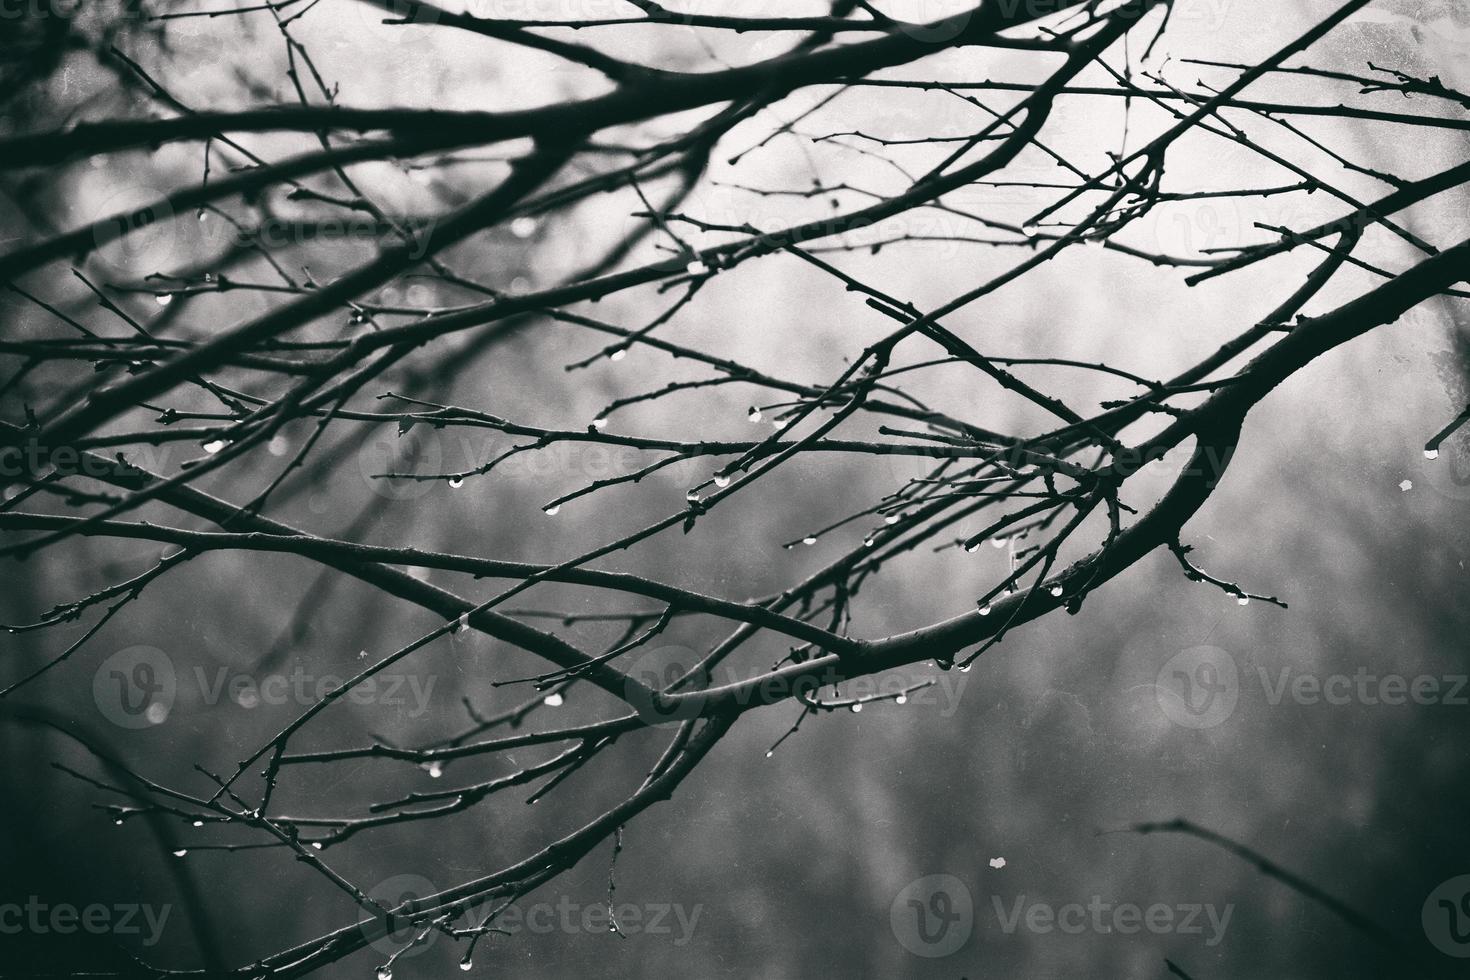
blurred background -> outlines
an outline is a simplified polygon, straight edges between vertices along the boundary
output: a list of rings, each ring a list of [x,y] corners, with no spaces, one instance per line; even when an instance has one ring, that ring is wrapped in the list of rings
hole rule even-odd
[[[1437,677],[1446,692],[1467,667],[1470,456],[1463,432],[1427,461],[1422,445],[1470,402],[1470,318],[1446,300],[1318,359],[1253,411],[1225,482],[1183,534],[1204,569],[1291,604],[1284,610],[1186,581],[1170,554],[1154,553],[1092,596],[1077,616],[1052,616],[1019,629],[965,673],[916,664],[893,683],[936,682],[907,701],[815,716],[768,756],[799,713],[789,703],[750,712],[674,795],[630,823],[616,867],[616,903],[636,906],[650,928],[620,938],[581,914],[607,903],[610,844],[516,905],[572,911],[480,942],[469,975],[528,977],[1164,977],[1167,958],[1193,978],[1408,976],[1403,958],[1238,858],[1191,837],[1107,832],[1184,816],[1260,851],[1452,970],[1420,921],[1426,898],[1470,867],[1461,821],[1470,801],[1470,688],[1429,704],[1307,703],[1274,694],[1282,676]],[[155,967],[238,966],[354,920],[353,903],[279,848],[219,850],[258,839],[170,818],[115,820],[105,806],[127,801],[52,765],[119,782],[72,738],[29,722],[51,720],[152,780],[197,793],[277,732],[303,708],[249,694],[267,676],[342,677],[438,625],[430,614],[289,556],[216,551],[167,574],[69,661],[3,702],[0,900],[170,908],[156,943],[117,939]],[[319,534],[525,561],[565,559],[674,511],[713,465],[682,465],[543,514],[545,502],[642,458],[574,446],[526,456],[462,486],[374,479],[384,471],[445,472],[482,462],[514,441],[491,432],[342,422],[270,513]],[[1200,284],[1114,250],[1072,248],[947,324],[989,354],[1103,361],[1146,376],[1167,378],[1276,307],[1320,258],[1296,253]],[[45,16],[18,19],[4,47],[8,129],[21,132],[138,113],[141,97],[99,51],[115,46],[193,108],[293,101],[285,45],[269,14],[147,22],[100,4],[79,13],[59,42]],[[729,133],[682,210],[706,220],[771,228],[902,188],[902,175],[874,155],[917,169],[936,149],[826,136],[856,131],[886,140],[971,132],[986,113],[949,93],[857,87],[774,140],[765,137],[829,93],[801,92]],[[917,474],[906,461],[821,455],[802,460],[702,519],[695,534],[665,534],[602,564],[740,600],[780,589],[862,540],[862,521],[798,549],[780,547],[880,498]],[[388,27],[366,3],[323,0],[291,28],[342,105],[502,109],[593,95],[606,83],[550,57],[432,27]],[[385,828],[326,849],[325,860],[366,891],[448,887],[520,859],[634,789],[671,729],[632,735],[528,811],[522,789],[442,820]],[[774,256],[713,279],[660,336],[805,383],[828,381],[890,324],[806,263]],[[582,429],[612,400],[709,371],[642,346],[612,361],[605,336],[542,320],[445,373],[401,371],[375,384],[537,425]],[[296,748],[431,743],[527,696],[491,681],[536,673],[536,662],[485,636],[463,631],[403,660],[399,694],[334,706],[299,736]],[[10,243],[81,224],[201,176],[198,144],[110,156],[9,180],[0,203],[0,234]],[[638,222],[636,197],[611,193],[552,220],[515,223],[450,251],[448,263],[505,291],[540,289],[594,263]],[[1017,261],[1019,251],[951,240],[960,226],[933,211],[896,220],[828,260],[922,309],[938,305]],[[1375,3],[1297,63],[1361,73],[1369,62],[1470,87],[1470,15],[1454,3]],[[1150,63],[1175,85],[1224,84],[1233,76],[1182,59],[1256,63],[1338,5],[1181,1]],[[852,633],[883,637],[961,613],[1006,569],[1007,550],[921,549],[864,585]],[[1176,256],[1272,238],[1258,224],[1307,228],[1345,209],[1324,193],[1176,201],[1121,233],[1118,240]],[[378,760],[288,768],[276,793],[281,813],[360,816],[367,803],[505,773],[544,757],[532,750],[431,771]],[[146,569],[168,548],[93,538],[3,568],[0,619],[14,624]],[[1361,165],[1414,179],[1463,161],[1467,142],[1455,132],[1310,117],[1296,125]],[[1063,98],[1041,138],[1062,157],[1092,172],[1168,123],[1152,106],[1112,99]],[[223,215],[185,215],[89,262],[94,281],[139,285],[154,270],[189,275],[233,246]],[[747,439],[763,394],[729,384],[613,412],[608,432]],[[425,168],[394,160],[353,170],[396,215],[435,215],[504,174],[498,151]],[[1006,927],[1013,908],[1098,903],[1229,909],[1225,928],[1200,933]],[[796,39],[718,36],[677,29],[609,31],[595,39],[649,65],[700,70],[772,57]],[[167,717],[135,729],[117,724],[93,694],[109,656],[142,645],[164,652],[178,683]],[[1169,153],[1166,190],[1267,186],[1296,180],[1242,147],[1196,134]],[[918,956],[898,926],[911,883],[933,874],[957,878],[972,909],[969,935],[942,956]],[[909,390],[935,408],[1001,431],[1038,432],[1044,420],[962,369],[915,372]],[[109,936],[0,935],[0,973],[127,970]],[[126,300],[186,336],[241,321],[280,300],[241,289],[157,304],[149,289]],[[1233,707],[1199,723],[1166,709],[1170,662],[1199,648],[1233,677]],[[966,48],[882,74],[890,78],[1035,80],[1035,55]],[[1449,113],[1426,100],[1358,96],[1353,85],[1289,76],[1252,88],[1254,98]],[[1235,113],[1260,141],[1367,199],[1391,190],[1266,122]],[[3,686],[56,656],[92,619],[3,640]],[[1032,368],[1025,376],[1080,407],[1132,393],[1127,383],[1065,368]],[[1450,193],[1406,214],[1408,228],[1442,247],[1466,236],[1466,197]],[[1043,188],[973,187],[963,205],[1016,224],[1051,197]],[[682,664],[723,635],[718,624],[693,618],[670,627],[645,665]],[[538,586],[519,608],[595,614],[628,606],[591,590]],[[78,282],[57,266],[26,280],[33,292],[112,328]],[[441,936],[393,964],[398,978],[447,976],[464,950]],[[533,727],[604,718],[611,701],[579,688],[530,716]],[[635,328],[668,302],[645,289],[596,304],[590,315]],[[275,475],[269,459],[224,468],[203,486],[243,501]],[[372,253],[361,236],[296,257],[321,282]],[[6,336],[55,336],[55,321],[15,294],[0,296]],[[432,279],[405,279],[379,299],[429,307],[466,301]],[[1348,267],[1304,311],[1328,311],[1380,280]],[[2,411],[13,422],[68,380],[60,371],[11,391]],[[1029,149],[1005,174],[1026,185],[1066,178],[1045,154]],[[1414,259],[1396,238],[1370,232],[1363,255],[1396,270]],[[322,976],[372,977],[386,952],[369,948],[323,971]],[[739,658],[742,674],[781,658],[786,645],[768,636]],[[430,577],[465,596],[489,597],[498,584],[437,572]],[[263,156],[282,157],[302,139],[265,134],[241,141]],[[617,635],[595,619],[564,628],[589,649]],[[593,17],[591,0],[515,14]],[[1165,464],[1128,499],[1143,505],[1168,482]],[[857,189],[808,196],[750,192],[810,189],[814,180]],[[654,235],[622,264],[647,262],[670,244]],[[229,275],[263,282],[263,264],[245,255]],[[921,20],[947,12],[928,2],[887,10]],[[266,204],[288,225],[307,211],[282,199]],[[284,432],[283,456],[311,434],[298,422]],[[645,126],[643,136],[690,125],[678,116]],[[940,239],[865,245],[903,234]],[[340,317],[321,336],[359,329]],[[184,524],[164,508],[138,516]]]

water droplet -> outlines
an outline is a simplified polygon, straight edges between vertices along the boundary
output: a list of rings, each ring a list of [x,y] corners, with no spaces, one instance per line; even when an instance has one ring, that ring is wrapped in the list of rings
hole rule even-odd
[[[624,348],[620,348],[613,351],[609,356],[610,360],[615,361],[619,361],[623,359],[627,356],[627,350]]]
[[[196,819],[192,822],[191,826],[198,828],[202,827],[205,823],[201,820]]]
[[[386,966],[379,967],[376,972],[376,980],[392,980],[393,974],[391,967],[384,965]]]
[[[205,452],[212,455],[217,454],[229,444],[223,439],[216,439],[208,442],[204,443],[202,447]]]
[[[461,474],[451,477],[447,481],[449,487],[455,489],[460,488],[464,483],[464,478]]]
[[[907,703],[908,699],[906,694],[900,694],[895,698],[895,703],[899,705],[903,705]]]
[[[765,758],[770,759],[774,754],[774,750],[768,750],[765,754]]]
[[[172,852],[173,856],[177,858],[182,858],[186,856],[188,852],[187,849],[179,849]]]
[[[267,444],[267,451],[273,456],[279,457],[284,455],[289,451],[290,443],[286,437],[279,434],[272,437]]]
[[[207,216],[207,212],[202,209],[200,209],[197,214],[197,218],[198,222],[202,223],[206,221]]]
[[[802,538],[802,543],[807,546],[812,546],[816,544],[818,539],[814,536],[809,535]]]
[[[442,765],[439,761],[435,760],[426,765],[424,768],[429,777],[435,779],[440,778],[443,774],[443,769]]]
[[[459,964],[459,969],[466,972],[472,969],[473,965],[472,960],[468,958],[462,959]]]
[[[238,706],[245,709],[252,709],[259,704],[259,695],[255,689],[247,687],[240,690],[237,694],[235,699]]]
[[[453,629],[456,632],[462,631],[468,628],[470,619],[470,614],[467,610],[459,616],[455,622]]]
[[[874,547],[876,543],[876,538],[872,535],[868,535],[863,541],[863,545],[869,548]]]
[[[1434,460],[1438,458],[1439,454],[1439,450],[1436,448],[1429,448],[1424,450],[1424,457],[1428,460]]]
[[[967,553],[973,553],[978,550],[980,543],[979,541],[973,541],[963,544],[963,550]]]
[[[731,478],[729,476],[721,474],[716,474],[713,479],[715,486],[722,489],[729,486],[731,482]]]
[[[900,515],[896,514],[890,514],[884,517],[884,523],[891,526],[896,524],[901,520]]]
[[[996,857],[989,860],[989,866],[994,869],[1000,869],[1006,867],[1006,860],[1002,857]]]
[[[1049,593],[1054,597],[1060,597],[1063,593],[1064,590],[1062,584],[1055,584],[1048,589]]]
[[[972,663],[966,663],[956,668],[962,673],[967,673],[971,671],[972,667]]]
[[[155,701],[149,705],[145,713],[145,718],[150,724],[157,725],[161,724],[167,719],[169,712],[168,706],[161,702]]]
[[[686,502],[691,505],[697,504],[699,501],[699,492],[695,489],[690,489],[685,496]]]
[[[762,417],[762,413],[759,408],[752,406],[748,412],[748,420],[753,423],[761,422]]]
[[[320,842],[312,842],[311,845],[312,849],[319,851],[323,849],[323,844]]]
[[[607,426],[607,418],[599,417],[593,420],[590,424],[591,428],[598,431],[602,431]]]
[[[1007,539],[1003,537],[997,537],[992,539],[991,540],[992,546],[997,549],[1000,549],[1005,547],[1007,543]]]
[[[124,818],[118,818],[114,820],[114,826],[123,826],[124,822]]]
[[[560,707],[564,702],[563,696],[558,692],[554,692],[546,697],[543,702],[547,707]]]
[[[709,271],[707,266],[700,259],[695,259],[686,265],[686,272],[691,275],[703,275]]]
[[[1413,484],[1411,480],[1405,479],[1397,486],[1401,492],[1408,492],[1413,488]]]
[[[544,513],[549,516],[555,516],[560,510],[560,504],[550,504],[542,508]]]
[[[1248,605],[1250,600],[1248,596],[1242,595],[1237,597],[1237,605],[1243,606]]]
[[[537,228],[537,223],[536,219],[529,216],[522,216],[514,219],[511,224],[511,232],[515,237],[523,239],[528,238],[536,232]]]
[[[982,616],[988,616],[992,611],[992,606],[988,603],[979,603],[977,606],[978,613]]]
[[[172,294],[160,293],[155,296],[157,304],[161,307],[166,307],[171,303],[173,298]]]
[[[861,703],[855,703],[850,706],[851,713],[860,713],[863,707]]]

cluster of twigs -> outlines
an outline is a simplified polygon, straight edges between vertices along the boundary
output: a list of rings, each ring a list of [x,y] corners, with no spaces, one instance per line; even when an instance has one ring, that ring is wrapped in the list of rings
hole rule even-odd
[[[263,23],[286,51],[294,103],[218,112],[191,103],[119,46],[97,52],[99,63],[147,104],[148,113],[0,137],[0,170],[53,173],[138,148],[197,146],[203,178],[74,228],[41,228],[0,253],[0,277],[45,328],[0,341],[5,364],[0,439],[26,466],[0,502],[4,555],[34,563],[81,535],[167,546],[152,568],[13,628],[37,632],[92,618],[84,635],[36,669],[4,679],[5,697],[68,660],[152,584],[211,550],[291,554],[438,616],[440,625],[363,668],[196,793],[135,774],[119,819],[146,811],[243,828],[255,842],[288,849],[384,925],[378,936],[357,922],[238,967],[237,976],[298,977],[344,957],[403,923],[475,946],[507,904],[561,874],[679,784],[748,710],[789,701],[806,717],[865,702],[841,693],[843,682],[918,662],[963,669],[1014,630],[1057,609],[1075,613],[1093,591],[1155,549],[1171,549],[1187,576],[1236,598],[1285,604],[1201,569],[1180,532],[1218,485],[1251,407],[1314,358],[1437,297],[1463,297],[1470,241],[1430,244],[1401,222],[1402,213],[1470,180],[1470,163],[1418,177],[1377,172],[1328,149],[1346,172],[1375,177],[1384,190],[1366,199],[1268,147],[1256,130],[1287,131],[1314,153],[1326,149],[1297,124],[1321,116],[1401,128],[1415,140],[1470,130],[1470,95],[1401,71],[1329,72],[1288,65],[1367,3],[1351,0],[1256,65],[1199,65],[1217,81],[1183,88],[1140,64],[1169,28],[1166,0],[986,4],[930,25],[902,22],[863,0],[836,0],[824,16],[687,15],[646,0],[629,0],[626,17],[513,22],[409,0],[372,0],[385,23],[407,32],[454,32],[532,50],[601,80],[601,93],[511,112],[344,107],[297,35],[303,21],[352,0],[271,0],[251,7],[154,10],[152,25]],[[488,481],[512,459],[572,445],[618,449],[635,465],[547,500],[547,515],[669,468],[703,467],[680,508],[556,562],[530,563],[322,536],[272,515],[316,473],[342,463],[340,446],[385,423],[400,432],[486,431],[514,440],[507,451],[453,471],[375,474],[387,483]],[[1086,247],[1195,283],[1295,252],[1318,252],[1316,267],[1216,352],[1162,380],[1098,362],[989,355],[963,336],[958,315],[1069,249]],[[331,865],[331,847],[357,835],[460,812],[515,786],[546,795],[630,732],[667,726],[664,750],[636,790],[525,859],[387,910]],[[822,567],[768,596],[728,599],[620,568],[618,561],[660,534],[691,533],[730,498],[760,491],[771,474],[828,453],[874,463],[910,456],[928,472],[789,544],[839,543]],[[474,629],[547,662],[524,702],[432,745],[311,749],[297,737],[355,688],[439,638]],[[832,377],[811,381],[764,372],[677,336],[672,328],[705,285],[760,261],[800,263],[853,297],[854,314],[885,326]],[[596,336],[602,347],[575,370],[647,349],[704,372],[613,401],[584,428],[547,428],[442,398],[454,378],[484,353],[555,326]],[[744,187],[747,202],[832,200],[832,214],[782,225],[700,211],[697,196],[712,158],[747,154],[726,136],[765,127],[762,141],[801,140],[817,152],[871,156],[903,176],[901,189]],[[852,607],[869,578],[900,556],[954,543],[970,552],[989,541],[1008,548],[1008,571],[976,592],[976,605],[899,636],[853,636]],[[381,802],[365,815],[296,816],[274,805],[277,784],[299,770],[371,758],[430,767],[532,747],[549,754],[504,776]],[[1014,254],[1005,271],[924,310],[846,264],[850,253],[923,247],[927,236],[904,231],[855,244],[853,235],[910,213],[943,216],[953,241]],[[1173,256],[1139,244],[1129,230],[1175,201],[1287,195],[1331,197],[1337,217],[1312,227],[1268,229],[1261,243]],[[508,250],[609,196],[631,214],[625,235],[553,284],[534,286],[461,270],[460,244],[484,240]],[[1047,120],[1064,99],[1118,100],[1166,121],[1155,134],[1089,171],[1052,150]],[[822,132],[823,110],[898,90],[952,99],[975,111],[968,130],[900,141],[875,132]],[[376,200],[353,168],[389,160],[411,175],[446,173],[478,154],[493,154],[497,176],[442,214],[401,216]],[[741,439],[651,437],[613,424],[627,407],[688,398],[733,386],[749,392],[751,435]],[[624,59],[610,42],[639,30],[781,38],[780,51],[747,64],[671,70]],[[931,410],[904,387],[923,373],[960,367],[1049,421],[1026,435]],[[228,251],[130,277],[98,272],[98,253],[194,216],[238,231]],[[1177,186],[1167,164],[1184,138],[1241,146],[1286,179],[1236,189]],[[509,602],[547,582],[626,599],[632,608],[599,615],[622,632],[605,650],[584,650],[570,637],[578,612],[515,609]],[[624,667],[675,620],[724,622],[727,632],[668,683]],[[1008,169],[1025,153],[1050,158],[1057,182],[1019,181],[1050,200],[1019,224],[986,214],[986,193],[1017,183]],[[1084,408],[1026,379],[1035,364],[1103,374],[1134,387],[1128,397]],[[371,230],[374,248],[328,279],[297,271],[338,246],[321,229],[346,217]],[[1140,513],[1123,493],[1134,474],[1182,446],[1192,455],[1162,498]],[[1336,101],[1298,104],[1245,98],[1261,80],[1286,73],[1314,80]],[[1380,281],[1350,301],[1307,317],[1302,312],[1345,265],[1370,270]],[[227,292],[260,300],[265,312],[223,325],[195,320],[198,303]],[[559,727],[548,709],[574,689],[615,708],[597,721]],[[249,499],[225,499],[209,479],[252,462],[272,475]],[[1399,271],[1368,263],[1358,246],[1370,237],[1396,238],[1419,257]],[[506,582],[488,598],[469,598],[426,580],[425,569]],[[986,60],[1003,51],[1046,69],[1035,81],[992,81]],[[965,48],[975,77],[950,83],[925,75],[930,58]],[[647,305],[636,322],[606,320],[597,303],[617,296]],[[790,648],[774,666],[740,660],[768,636]],[[174,466],[140,466],[160,446],[200,451]],[[258,149],[262,133],[301,144],[289,155]],[[177,514],[176,523],[137,519],[145,504]],[[292,231],[282,243],[262,231],[285,220]],[[352,525],[372,527],[381,499]]]

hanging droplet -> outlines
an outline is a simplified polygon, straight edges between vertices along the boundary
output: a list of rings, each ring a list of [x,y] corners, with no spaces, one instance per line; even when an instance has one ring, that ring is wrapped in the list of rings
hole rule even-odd
[[[709,271],[707,266],[699,259],[695,259],[686,265],[686,272],[691,275],[704,275]]]
[[[160,293],[155,296],[156,303],[161,307],[166,307],[171,303],[173,298],[172,294]]]
[[[968,673],[972,668],[972,663],[966,663],[956,668],[962,673]]]
[[[900,515],[896,514],[890,514],[885,516],[884,520],[885,524],[892,526],[897,524],[900,520]]]
[[[769,750],[764,754],[766,759],[772,758],[774,754],[774,750]]]
[[[443,774],[443,766],[439,761],[435,760],[426,765],[424,768],[429,777],[435,779],[440,778]]]
[[[393,974],[392,970],[390,966],[385,965],[378,968],[376,972],[376,980],[392,980]]]
[[[613,351],[609,356],[610,360],[615,361],[619,361],[623,359],[627,356],[627,350],[624,348],[620,348]]]
[[[997,537],[992,539],[991,540],[992,546],[997,549],[1000,549],[1005,547],[1007,543],[1007,539],[1003,537]]]
[[[447,482],[450,488],[455,489],[462,487],[464,483],[464,477],[461,475],[457,475],[449,478]]]
[[[536,232],[537,227],[537,223],[536,219],[529,216],[522,216],[514,219],[511,224],[511,232],[515,237],[523,239],[528,238]]]
[[[762,417],[762,412],[758,407],[752,406],[748,412],[748,420],[753,423],[761,422]]]
[[[694,505],[698,503],[700,498],[697,489],[690,489],[685,496],[686,502],[691,505]]]
[[[591,428],[597,431],[602,431],[607,426],[607,419],[603,417],[597,417],[590,424]]]
[[[205,452],[212,455],[216,454],[226,447],[228,444],[224,439],[215,439],[203,444],[202,447]]]
[[[1063,593],[1064,590],[1062,584],[1055,584],[1048,589],[1049,593],[1054,597],[1060,597]]]
[[[1439,450],[1436,448],[1428,448],[1424,450],[1424,457],[1428,460],[1434,460],[1438,458],[1439,454]]]
[[[542,508],[544,513],[549,516],[554,516],[560,511],[560,504],[549,504]]]
[[[980,546],[980,541],[971,541],[963,545],[963,550],[967,553],[974,553]]]
[[[197,218],[198,222],[203,223],[206,221],[207,216],[207,212],[201,208],[197,214]]]
[[[814,536],[809,535],[802,538],[802,543],[807,546],[812,546],[816,544],[818,539]]]
[[[118,818],[114,820],[114,826],[123,826],[124,822],[124,818]]]
[[[1237,597],[1237,604],[1241,606],[1245,606],[1249,604],[1250,598],[1245,595],[1241,595]]]
[[[988,616],[992,611],[992,607],[990,603],[987,602],[977,603],[977,610],[980,616]]]
[[[713,479],[715,486],[722,489],[727,487],[731,484],[731,479],[728,475],[720,474],[716,474]]]
[[[462,631],[468,628],[470,619],[470,614],[467,610],[459,616],[455,622],[453,629],[456,632]]]
[[[863,541],[863,545],[869,548],[874,547],[876,543],[876,538],[872,535],[868,535]]]
[[[205,822],[197,819],[192,822],[191,826],[195,828],[199,828],[203,826]]]
[[[855,703],[850,706],[851,713],[860,713],[862,710],[862,703]]]
[[[473,965],[471,958],[466,957],[459,962],[459,969],[466,972],[472,969]]]
[[[907,703],[908,699],[906,694],[900,694],[895,698],[895,703],[899,705],[903,705]]]
[[[558,692],[554,692],[546,697],[543,702],[548,707],[559,707],[565,702],[562,694]]]
[[[187,849],[179,849],[172,852],[173,856],[177,858],[182,858],[186,856],[188,852]]]

